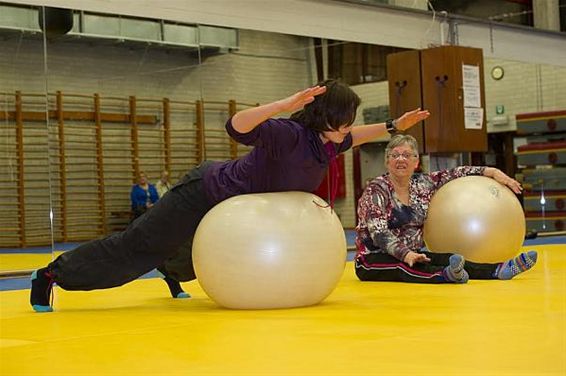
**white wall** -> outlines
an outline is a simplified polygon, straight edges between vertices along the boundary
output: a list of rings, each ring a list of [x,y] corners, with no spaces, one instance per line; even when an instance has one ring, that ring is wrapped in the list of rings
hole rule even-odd
[[[236,99],[240,101],[264,102],[274,100],[312,84],[309,39],[295,36],[242,30],[240,34],[241,43],[240,50],[207,58],[199,65],[197,52],[190,53],[186,50],[168,51],[152,47],[145,48],[111,44],[106,45],[82,43],[50,43],[47,47],[48,86],[51,93],[58,89],[73,93],[125,96],[132,95],[158,98],[168,96],[180,100],[195,100],[201,98],[201,85],[204,97],[209,100],[221,100]],[[0,55],[0,87],[2,91],[44,92],[45,76],[43,72],[43,48],[40,40],[12,38],[1,42]]]
[[[63,95],[72,94],[91,96],[95,93],[101,94],[103,105],[109,106],[109,97],[125,98],[103,112],[128,113],[128,96],[158,99],[168,97],[172,100],[193,102],[201,98],[207,101],[221,101],[225,103],[231,99],[248,103],[266,103],[291,94],[312,84],[312,72],[310,39],[291,35],[249,31],[240,32],[240,49],[231,53],[207,57],[199,66],[197,52],[187,50],[175,50],[169,51],[152,47],[148,48],[124,44],[102,44],[58,42],[47,44],[47,63],[48,75],[44,74],[44,51],[41,39],[26,35],[21,38],[17,34],[0,42],[0,92],[9,93],[0,104],[0,111],[14,109],[13,92],[42,94],[47,84],[50,93],[62,91]],[[162,160],[158,147],[140,156],[140,165],[155,181],[162,166],[154,163]],[[216,110],[205,113],[206,128],[223,128],[229,113]],[[14,156],[15,132],[0,132],[0,152],[4,155]],[[112,190],[112,207],[126,210],[129,206],[128,185],[120,191]],[[190,114],[176,112],[177,119],[172,121],[172,128],[191,128],[194,120]],[[122,145],[128,145],[130,136],[125,127],[125,132],[107,131],[105,137],[113,137],[112,142],[120,141]],[[145,125],[139,135],[141,142],[153,142],[149,135],[157,127]],[[173,138],[172,143],[173,153],[182,149],[184,154],[192,148]],[[39,112],[45,112],[45,100],[39,97],[40,103],[33,110]],[[92,110],[92,100],[85,99],[82,103],[90,103],[88,107],[72,108],[87,111]],[[183,168],[178,161],[172,175],[175,179]],[[115,174],[105,174],[106,183],[114,183]],[[89,144],[84,146],[90,149],[82,152],[82,156],[91,155],[93,151]],[[53,131],[51,150],[56,149],[56,135]],[[67,109],[76,98],[67,98],[64,103]],[[94,162],[79,173],[95,170]],[[44,149],[47,157],[47,137],[43,137]],[[138,113],[143,113],[142,103],[138,102]],[[71,153],[67,153],[67,160],[75,158]],[[90,140],[91,130],[84,130]],[[105,129],[109,130],[113,124],[105,124]],[[125,169],[120,175],[130,175]],[[184,171],[191,166],[187,162]],[[27,104],[24,110],[31,110]],[[72,124],[78,128],[82,124]],[[111,195],[107,192],[107,202]],[[159,157],[152,160],[153,154]]]
[[[241,49],[233,53],[209,57],[199,66],[196,57],[181,51],[167,52],[155,49],[126,48],[122,46],[94,46],[70,44],[52,44],[48,46],[48,80],[50,91],[61,90],[65,92],[84,94],[100,93],[109,96],[168,97],[181,100],[195,100],[201,97],[207,100],[221,100],[236,99],[241,102],[264,103],[281,98],[314,82],[314,67],[310,39],[291,35],[242,30],[240,36]],[[566,68],[487,58],[485,62],[487,116],[489,120],[494,115],[496,104],[503,104],[511,121],[509,126],[488,129],[494,131],[514,129],[514,117],[516,113],[562,109],[566,108]],[[0,57],[0,91],[42,92],[45,83],[42,71],[43,50],[39,41],[13,39],[1,42]],[[363,108],[388,104],[388,91],[386,82],[353,86],[362,99],[356,123],[363,123]],[[346,153],[346,179],[347,197],[335,204],[345,227],[351,227],[355,224],[352,152]],[[493,65],[502,65],[505,70],[505,77],[499,81],[491,80],[489,73]],[[222,126],[225,118],[218,117],[215,121],[217,126]]]
[[[443,15],[400,7],[369,6],[361,1],[356,4],[352,2],[325,0],[234,0],[169,0],[157,2],[153,0],[11,0],[15,3],[45,5],[106,13],[165,19],[180,22],[213,25],[341,40],[411,48],[423,48],[441,43],[447,36],[441,34],[441,25],[445,20]],[[496,23],[478,23],[458,18],[455,22],[460,45],[484,49],[484,56],[528,62],[566,66],[566,40],[563,33],[545,31]],[[412,4],[423,4],[420,0]]]
[[[497,59],[485,59],[484,64],[486,95],[486,115],[488,120],[495,116],[495,105],[504,105],[510,123],[506,126],[491,126],[488,122],[488,132],[512,131],[516,129],[515,115],[521,113],[558,110],[566,110],[566,67],[527,63]],[[353,86],[353,90],[362,98],[362,103],[358,109],[357,124],[363,124],[362,112],[364,108],[388,105],[389,101],[387,81]],[[347,152],[346,157],[347,199],[337,201],[336,207],[345,227],[355,226],[355,218],[353,198],[353,169],[352,152]],[[493,80],[490,75],[491,68],[497,65],[502,66],[505,71],[504,78],[498,81]],[[390,139],[388,135],[374,141],[379,142],[385,142]],[[380,173],[380,169],[376,167],[376,174]],[[376,166],[374,163],[367,166]]]
[[[230,54],[216,56],[206,59],[199,69],[202,80],[203,98],[211,100],[224,100],[232,98],[237,98],[239,102],[266,103],[294,93],[303,87],[307,87],[315,82],[311,69],[314,63],[311,59],[310,38],[301,37],[290,35],[242,30],[240,34],[240,49]]]
[[[166,97],[177,100],[193,101],[202,98],[206,101],[225,101],[235,98],[238,102],[265,103],[279,99],[314,83],[314,66],[310,39],[291,35],[242,30],[240,34],[240,49],[232,53],[208,57],[200,66],[196,57],[181,51],[168,52],[152,48],[132,48],[122,45],[90,45],[70,43],[52,43],[47,46],[48,85],[50,93],[59,90],[65,93],[90,95],[97,92],[102,96],[156,98]],[[16,38],[2,42],[4,48],[0,50],[0,63],[4,69],[0,70],[0,86],[3,91],[42,92],[45,86],[45,78],[43,74],[43,49],[40,40],[20,40]],[[352,155],[350,151],[346,156],[347,198],[336,202],[336,209],[348,228],[355,224],[352,171]],[[387,102],[387,83],[355,86],[354,90],[364,98],[358,117],[358,123],[364,122],[361,113],[363,106],[372,106]],[[222,127],[227,115],[207,119],[207,126]]]
[[[516,127],[515,115],[522,113],[561,110],[566,109],[566,67],[543,64],[537,64],[506,60],[485,58],[484,63],[486,107],[486,117],[488,121],[488,132],[515,131]],[[364,99],[358,111],[357,122],[362,124],[363,120],[362,112],[364,108],[388,105],[389,101],[387,82],[356,85],[352,88]],[[496,114],[496,105],[503,105],[508,116],[509,122],[507,126],[494,126],[489,122]],[[491,77],[490,72],[494,66],[501,66],[504,70],[504,77],[500,80],[495,80]],[[390,138],[386,136],[376,141],[386,141]]]
[[[486,115],[488,122],[488,132],[516,131],[515,114],[566,109],[566,67],[527,63],[497,59],[485,59],[484,63],[486,100]],[[509,121],[508,125],[492,125],[490,120],[496,115],[496,105],[503,105]],[[504,70],[504,77],[497,81],[491,78],[490,73],[494,66],[501,66]]]

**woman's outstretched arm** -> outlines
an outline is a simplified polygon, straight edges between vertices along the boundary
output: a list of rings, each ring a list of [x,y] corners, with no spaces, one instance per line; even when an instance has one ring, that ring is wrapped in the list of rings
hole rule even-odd
[[[358,146],[371,141],[387,133],[386,124],[384,123],[378,123],[374,124],[354,126],[351,131],[353,142],[353,146]],[[426,119],[430,115],[429,111],[418,108],[412,111],[407,112],[395,121],[395,123],[397,130],[403,131]]]
[[[307,104],[312,102],[316,96],[326,92],[326,86],[315,86],[296,93],[293,95],[284,99],[260,106],[251,108],[237,112],[232,118],[232,125],[235,130],[240,133],[247,133],[251,131],[263,122],[277,114],[284,112],[294,112],[301,109]]]

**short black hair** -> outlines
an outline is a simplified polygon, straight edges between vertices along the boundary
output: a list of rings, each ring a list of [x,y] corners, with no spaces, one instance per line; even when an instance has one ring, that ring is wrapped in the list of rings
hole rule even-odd
[[[307,127],[319,132],[337,130],[342,126],[350,126],[355,120],[357,108],[360,104],[361,100],[357,94],[350,88],[337,80],[327,80],[317,84],[320,86],[326,86],[326,92],[320,95],[316,96],[314,101],[306,105],[303,109],[292,114],[291,119],[297,121]]]

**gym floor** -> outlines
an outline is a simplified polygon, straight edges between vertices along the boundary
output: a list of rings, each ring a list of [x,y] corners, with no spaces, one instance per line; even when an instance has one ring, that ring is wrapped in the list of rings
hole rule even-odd
[[[422,285],[402,283],[361,283],[354,275],[352,262],[348,262],[342,279],[334,292],[320,305],[305,308],[255,311],[228,310],[220,308],[205,295],[196,281],[184,284],[184,288],[193,295],[193,299],[179,300],[169,298],[165,283],[157,278],[145,278],[115,289],[86,292],[69,292],[56,288],[53,313],[33,313],[28,302],[29,290],[25,288],[1,291],[0,373],[7,376],[44,374],[67,375],[200,375],[219,374],[242,375],[347,375],[370,374],[406,375],[566,375],[566,245],[562,243],[530,245],[522,250],[535,249],[539,252],[538,264],[532,270],[510,281],[471,281],[466,285]]]

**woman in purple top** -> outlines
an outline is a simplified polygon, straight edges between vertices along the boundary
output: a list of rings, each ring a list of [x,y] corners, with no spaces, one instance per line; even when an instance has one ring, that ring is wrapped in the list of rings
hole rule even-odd
[[[428,117],[429,113],[419,109],[406,113],[398,119],[384,123],[352,127],[360,99],[348,86],[335,81],[328,81],[278,101],[238,112],[226,124],[227,133],[238,142],[254,147],[250,153],[239,159],[223,162],[205,162],[191,171],[146,213],[131,223],[125,231],[113,234],[103,239],[91,241],[61,255],[46,267],[39,269],[32,274],[31,304],[34,310],[40,312],[53,311],[50,304],[51,286],[56,283],[65,290],[87,290],[109,288],[125,284],[156,268],[162,273],[173,297],[179,298],[190,296],[181,289],[179,282],[195,279],[191,256],[192,241],[199,222],[214,205],[232,196],[243,194],[294,190],[312,192],[318,187],[330,166],[331,182],[336,186],[336,155],[354,146],[361,145],[391,130],[404,130]],[[284,112],[293,113],[290,119],[275,119],[271,117]]]

